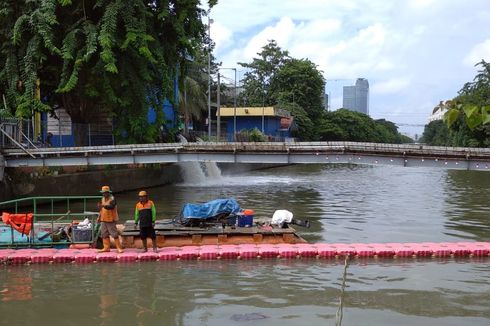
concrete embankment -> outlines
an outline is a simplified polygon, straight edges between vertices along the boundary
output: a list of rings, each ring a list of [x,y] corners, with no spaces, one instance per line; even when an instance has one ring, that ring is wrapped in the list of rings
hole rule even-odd
[[[182,181],[181,165],[173,164],[157,164],[141,166],[122,167],[103,167],[94,170],[66,169],[6,169],[4,178],[0,183],[0,201],[8,200],[21,197],[40,196],[51,196],[86,195],[97,194],[101,185],[109,185],[117,192],[122,192],[177,183]],[[223,173],[229,175],[241,173],[253,170],[271,168],[278,165],[266,164],[220,164]]]
[[[65,171],[61,173],[54,171],[47,173],[41,170],[7,171],[5,178],[0,187],[0,200],[2,201],[20,197],[39,196],[52,196],[85,195],[97,194],[101,185],[110,185],[115,191],[120,192],[169,184],[181,181],[180,167],[175,164],[159,164],[155,165],[134,167],[118,168],[107,167],[95,170],[85,171]]]

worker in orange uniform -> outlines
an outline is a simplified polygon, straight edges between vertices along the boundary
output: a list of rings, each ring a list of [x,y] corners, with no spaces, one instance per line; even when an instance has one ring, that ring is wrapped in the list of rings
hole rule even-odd
[[[139,222],[140,232],[140,237],[143,243],[144,252],[147,252],[147,238],[152,238],[153,251],[157,252],[156,236],[154,227],[156,220],[156,208],[153,202],[148,199],[148,195],[146,191],[140,191],[138,195],[139,195],[139,200],[136,206],[134,216],[136,227]]]
[[[109,186],[103,186],[100,192],[102,195],[102,200],[98,203],[99,211],[99,216],[96,222],[101,222],[100,234],[103,241],[103,248],[98,251],[101,252],[110,252],[110,236],[114,237],[114,241],[118,252],[123,254],[123,249],[119,239],[119,234],[116,225],[118,218],[117,206],[116,201]]]

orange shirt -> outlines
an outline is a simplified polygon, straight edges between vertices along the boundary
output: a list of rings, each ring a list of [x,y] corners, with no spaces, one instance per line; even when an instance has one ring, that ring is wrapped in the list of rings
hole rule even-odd
[[[115,200],[113,196],[110,196],[107,200],[103,197],[101,200],[100,217],[100,221],[103,222],[114,222],[118,220],[118,216],[117,207]],[[104,206],[108,206],[109,205],[114,205],[114,208],[110,209],[105,208]]]

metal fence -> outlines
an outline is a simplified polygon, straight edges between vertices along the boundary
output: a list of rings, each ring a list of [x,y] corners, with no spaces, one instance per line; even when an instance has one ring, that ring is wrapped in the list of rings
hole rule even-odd
[[[0,118],[0,148],[23,148],[27,149],[49,147],[95,146],[108,145],[115,145],[114,133],[112,125],[95,123],[85,124],[57,121],[42,121],[37,129],[34,124],[33,120],[29,120],[14,118]]]

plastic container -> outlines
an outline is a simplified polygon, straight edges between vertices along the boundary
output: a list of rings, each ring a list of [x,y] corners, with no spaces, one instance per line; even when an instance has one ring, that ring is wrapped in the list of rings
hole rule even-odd
[[[76,227],[75,226],[72,230],[72,238],[73,242],[88,242],[92,241],[92,229],[79,229]]]
[[[252,227],[253,225],[254,211],[250,209],[245,209],[241,214],[237,215],[237,226],[240,227]]]

